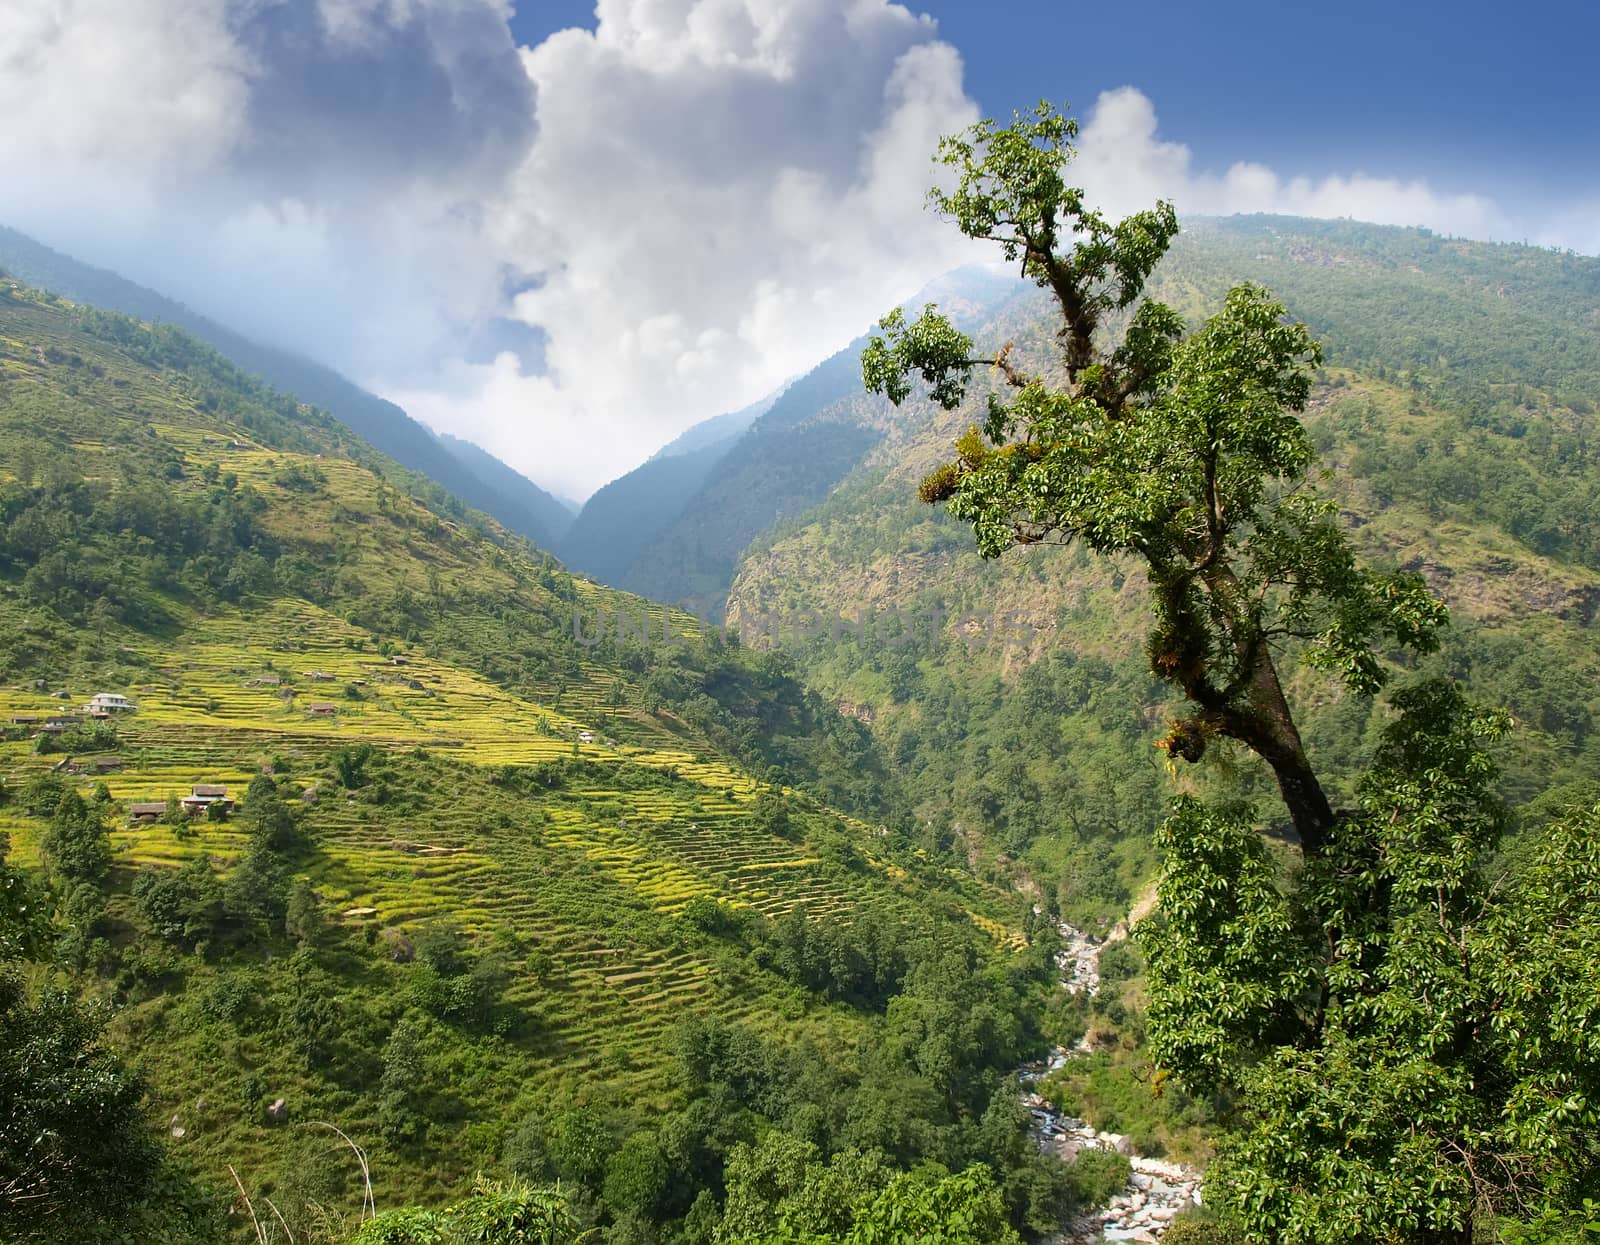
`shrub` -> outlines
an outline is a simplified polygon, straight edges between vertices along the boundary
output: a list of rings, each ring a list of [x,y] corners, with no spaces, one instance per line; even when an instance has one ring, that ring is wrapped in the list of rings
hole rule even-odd
[[[445,1217],[437,1212],[412,1208],[384,1212],[365,1222],[351,1240],[349,1245],[448,1245],[452,1240]]]
[[[1131,1166],[1127,1157],[1113,1151],[1097,1148],[1086,1148],[1079,1151],[1068,1170],[1068,1189],[1075,1203],[1080,1206],[1096,1206],[1104,1204],[1129,1184]]]
[[[1164,1245],[1243,1245],[1245,1238],[1240,1229],[1210,1217],[1204,1212],[1189,1212],[1179,1216],[1172,1221],[1163,1237]]]

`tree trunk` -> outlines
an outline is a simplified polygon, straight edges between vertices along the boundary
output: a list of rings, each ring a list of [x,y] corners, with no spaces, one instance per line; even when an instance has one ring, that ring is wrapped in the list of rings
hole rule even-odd
[[[1333,810],[1307,758],[1269,652],[1262,645],[1253,664],[1249,693],[1250,709],[1245,732],[1237,736],[1257,753],[1273,770],[1306,858],[1320,855],[1335,820]]]

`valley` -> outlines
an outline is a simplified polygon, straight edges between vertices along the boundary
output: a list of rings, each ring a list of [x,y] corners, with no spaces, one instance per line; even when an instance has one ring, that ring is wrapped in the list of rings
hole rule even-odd
[[[1134,560],[1045,545],[981,559],[965,526],[916,500],[917,485],[986,406],[988,377],[955,409],[890,404],[862,389],[859,342],[756,408],[714,420],[595,498],[551,548],[402,463],[333,413],[274,389],[183,332],[85,306],[11,278],[0,279],[0,763],[5,875],[50,886],[49,962],[27,969],[31,989],[62,983],[108,1016],[105,1040],[140,1078],[139,1119],[157,1122],[164,1197],[120,1212],[173,1240],[247,1239],[234,1195],[273,1202],[294,1240],[367,1243],[357,1168],[323,1143],[326,1124],[360,1146],[375,1206],[409,1215],[469,1198],[478,1176],[570,1188],[575,1222],[617,1242],[776,1241],[830,1199],[866,1220],[880,1197],[964,1197],[1004,1240],[1154,1240],[1215,1227],[1202,1182],[1239,1124],[1235,1100],[1174,1078],[1153,1052],[1161,909],[1174,849],[1157,841],[1176,797],[1249,810],[1266,870],[1292,877],[1296,845],[1262,762],[1223,740],[1185,768],[1152,746],[1182,703],[1142,651],[1150,586]],[[1328,345],[1302,418],[1341,528],[1367,563],[1424,577],[1455,619],[1437,653],[1380,652],[1402,680],[1445,674],[1516,718],[1496,785],[1519,831],[1595,798],[1599,572],[1587,524],[1600,358],[1564,330],[1598,278],[1563,258],[1373,228],[1271,219],[1198,223],[1152,280],[1154,290],[1196,316],[1237,276],[1269,278]],[[1369,760],[1397,719],[1386,702],[1295,665],[1285,691],[1341,808],[1371,799]],[[973,337],[1053,376],[1048,310],[1036,290],[968,271],[929,290]],[[1439,307],[1426,343],[1369,331],[1430,297]],[[86,720],[81,707],[100,692],[135,706]],[[1532,830],[1509,839],[1502,860],[1525,868]],[[1464,340],[1497,344],[1453,363]]]

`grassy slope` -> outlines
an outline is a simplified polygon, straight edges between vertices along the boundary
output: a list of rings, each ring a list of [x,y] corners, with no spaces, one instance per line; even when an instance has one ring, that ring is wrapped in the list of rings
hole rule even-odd
[[[381,1191],[420,1201],[451,1191],[495,1157],[501,1136],[526,1108],[586,1100],[645,1115],[674,1096],[672,1026],[697,1015],[817,1037],[847,1059],[859,1019],[757,972],[673,919],[689,899],[705,894],[773,914],[801,905],[821,916],[908,902],[934,884],[959,894],[982,926],[1005,938],[1005,901],[959,877],[875,861],[876,838],[865,824],[795,792],[790,802],[819,840],[795,842],[755,832],[747,817],[757,782],[685,715],[645,687],[650,654],[609,644],[585,649],[571,639],[572,609],[638,612],[643,603],[574,579],[479,516],[435,512],[409,494],[409,479],[330,421],[303,407],[287,419],[271,397],[226,372],[159,367],[87,331],[75,310],[12,288],[0,296],[0,487],[16,491],[18,474],[111,485],[133,454],[178,463],[166,488],[201,495],[212,473],[260,496],[262,529],[283,565],[311,566],[309,598],[275,591],[232,604],[130,574],[111,591],[143,598],[157,624],[136,627],[90,605],[73,623],[39,605],[14,570],[0,597],[0,624],[14,640],[0,718],[61,708],[52,691],[127,690],[141,709],[120,724],[123,769],[105,778],[116,801],[160,798],[204,780],[241,788],[268,763],[298,789],[311,851],[295,867],[315,885],[335,925],[319,954],[320,988],[335,991],[350,1025],[328,1067],[311,1073],[274,1035],[291,991],[276,946],[205,957],[144,954],[113,983],[128,1005],[116,1025],[153,1079],[158,1110],[178,1114],[186,1131],[179,1149],[215,1178],[226,1161],[266,1179],[287,1160],[288,1133],[267,1127],[246,1089],[288,1097],[296,1119],[328,1118],[369,1142],[375,1135],[376,1060],[389,1026],[406,1007],[407,970],[363,937],[367,924],[410,930],[439,915],[510,951],[514,968],[508,998],[523,1014],[506,1037],[440,1032],[432,1049],[435,1129],[422,1155],[378,1154]],[[235,827],[200,824],[197,838],[118,823],[111,940],[132,946],[131,878],[205,852],[224,867],[245,845]],[[708,688],[752,699],[804,751],[813,725],[758,657],[705,647],[681,617],[672,624]],[[589,761],[557,788],[533,796],[495,780],[501,767],[566,758]],[[330,752],[358,742],[380,749],[379,779],[348,793],[333,779]],[[54,762],[20,737],[0,745],[0,773],[14,789]],[[41,824],[10,804],[0,814],[20,861],[36,860]],[[242,992],[249,1001],[224,1023],[214,1000]],[[339,705],[331,720],[307,712],[316,700]]]
[[[294,354],[251,341],[171,300],[105,270],[83,264],[0,225],[0,268],[39,288],[49,289],[80,302],[182,327],[269,382],[334,412],[344,423],[396,461],[430,477],[474,507],[493,514],[503,524],[548,549],[569,524],[571,516],[555,498],[474,445],[440,456],[434,436],[398,406],[366,391],[327,367]]]

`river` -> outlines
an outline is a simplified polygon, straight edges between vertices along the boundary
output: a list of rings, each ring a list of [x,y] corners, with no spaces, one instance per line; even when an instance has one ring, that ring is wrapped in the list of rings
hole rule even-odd
[[[1200,1202],[1200,1173],[1191,1167],[1137,1154],[1128,1136],[1098,1131],[1083,1120],[1057,1114],[1033,1087],[1045,1076],[1091,1051],[1086,1037],[1074,1048],[1057,1047],[1046,1059],[1024,1065],[1018,1071],[1024,1102],[1032,1114],[1032,1132],[1042,1151],[1071,1162],[1080,1150],[1093,1147],[1118,1152],[1129,1157],[1131,1169],[1130,1183],[1102,1209],[1069,1222],[1045,1245],[1086,1245],[1091,1242],[1124,1241],[1146,1245],[1159,1241],[1173,1218],[1186,1207]],[[1101,940],[1062,922],[1059,929],[1064,944],[1056,959],[1065,991],[1092,997],[1100,988],[1099,959],[1106,946],[1127,937],[1127,924],[1121,923]]]

